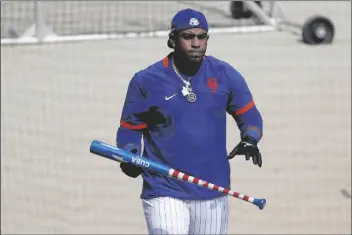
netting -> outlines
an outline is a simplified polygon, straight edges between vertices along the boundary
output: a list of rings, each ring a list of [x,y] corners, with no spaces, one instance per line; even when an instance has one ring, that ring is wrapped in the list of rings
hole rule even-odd
[[[246,19],[236,20],[231,17],[230,6],[230,1],[209,2],[191,1],[1,1],[1,38],[11,38],[22,35],[31,25],[36,23],[36,18],[35,13],[36,7],[47,25],[58,35],[62,36],[71,35],[106,34],[111,34],[133,32],[149,32],[165,30],[169,30],[171,17],[179,10],[188,7],[193,8],[201,11],[208,16],[209,25],[213,28],[218,27],[231,27],[252,26],[256,24],[252,19]]]
[[[1,46],[1,234],[146,234],[147,230],[140,199],[141,178],[133,179],[124,176],[116,163],[89,153],[89,145],[94,138],[113,145],[128,82],[135,72],[163,58],[169,51],[166,45],[166,37],[142,38],[9,47]],[[231,160],[231,180],[233,190],[257,197],[266,197],[268,204],[262,212],[252,205],[230,198],[229,234],[351,234],[351,10],[351,2],[287,2],[283,3],[289,18],[300,21],[319,11],[332,19],[336,25],[336,41],[331,45],[313,47],[299,43],[293,35],[285,32],[254,34],[221,34],[211,35],[207,54],[217,57],[231,64],[243,73],[252,91],[257,105],[264,118],[264,136],[259,146],[263,155],[263,169],[240,157]],[[62,13],[64,9],[57,6],[60,14],[62,33],[84,28],[84,20],[77,27],[70,24],[75,16],[65,18]],[[239,141],[239,134],[233,120],[228,117],[228,151]],[[27,28],[24,20],[18,22],[18,28]],[[162,14],[166,15],[167,3],[163,2]],[[110,11],[113,7],[105,7],[102,2],[100,7]],[[0,2],[11,5],[28,3]],[[82,3],[73,3],[77,6],[87,6]],[[225,3],[209,3],[217,6]],[[166,19],[162,24],[169,25]],[[20,17],[6,15],[15,19]]]

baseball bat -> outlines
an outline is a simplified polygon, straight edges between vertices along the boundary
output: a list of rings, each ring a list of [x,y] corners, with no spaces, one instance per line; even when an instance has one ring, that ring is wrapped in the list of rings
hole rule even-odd
[[[236,192],[230,190],[230,189],[221,187],[217,185],[203,180],[174,169],[165,165],[151,160],[142,156],[137,155],[119,148],[102,142],[97,140],[93,140],[90,146],[90,152],[97,155],[116,161],[121,162],[127,162],[152,172],[163,175],[203,187],[226,194],[258,206],[261,210],[265,207],[266,203],[266,199],[262,198],[255,198]]]

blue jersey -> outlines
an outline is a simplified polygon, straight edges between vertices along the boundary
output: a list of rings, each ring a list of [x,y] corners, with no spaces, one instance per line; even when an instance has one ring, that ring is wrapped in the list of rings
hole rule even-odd
[[[116,138],[117,146],[123,148],[129,144],[137,145],[140,152],[146,157],[188,174],[221,186],[230,188],[230,166],[227,158],[226,139],[226,114],[232,115],[238,126],[242,136],[249,135],[259,141],[262,135],[262,118],[256,107],[249,89],[244,79],[238,71],[228,64],[211,56],[205,56],[199,71],[191,78],[192,90],[198,98],[192,104],[182,95],[183,84],[171,65],[171,53],[162,60],[136,73],[130,81]],[[145,171],[142,173],[143,183],[141,198],[145,199],[161,196],[168,196],[182,199],[195,200],[210,199],[222,195],[220,193],[185,182]]]

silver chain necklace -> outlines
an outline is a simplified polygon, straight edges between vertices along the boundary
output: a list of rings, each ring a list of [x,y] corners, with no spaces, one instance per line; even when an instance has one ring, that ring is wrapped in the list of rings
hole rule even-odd
[[[172,57],[172,66],[175,72],[184,85],[183,84],[182,94],[186,97],[188,101],[192,103],[196,101],[196,94],[192,92],[192,90],[191,81],[192,77],[190,77],[189,81],[187,81],[182,77],[180,73],[176,67],[174,60],[174,57]]]

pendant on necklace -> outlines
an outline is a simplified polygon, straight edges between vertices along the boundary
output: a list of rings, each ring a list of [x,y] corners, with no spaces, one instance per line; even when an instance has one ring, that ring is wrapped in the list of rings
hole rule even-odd
[[[192,103],[196,101],[196,94],[192,92],[191,91],[191,90],[186,87],[183,87],[182,92],[183,96],[185,96],[188,101]]]
[[[188,94],[187,93],[186,97],[188,101],[192,103],[196,101],[196,94],[192,92]]]
[[[182,90],[183,91],[181,91],[183,96],[186,96],[190,93],[188,89],[184,86]]]

